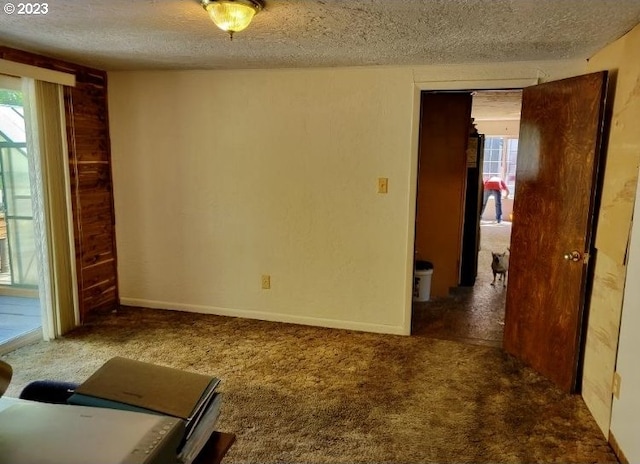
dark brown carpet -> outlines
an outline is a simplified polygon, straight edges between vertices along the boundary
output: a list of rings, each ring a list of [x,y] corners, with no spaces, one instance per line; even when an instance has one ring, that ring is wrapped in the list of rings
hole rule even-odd
[[[413,304],[412,332],[414,335],[488,346],[501,347],[503,338],[506,296],[507,290],[500,282],[491,287],[493,276],[491,269],[492,252],[504,253],[510,245],[511,223],[505,222],[499,224],[481,221],[480,250],[478,256],[478,271],[475,285],[470,288],[458,288],[450,297],[433,299],[428,302],[418,302]]]
[[[40,378],[81,382],[108,358],[118,355],[219,376],[226,397],[218,429],[235,433],[238,439],[225,459],[226,463],[273,462],[300,463],[338,462],[345,463],[504,462],[615,462],[615,458],[580,397],[567,395],[496,348],[428,338],[381,335],[158,310],[124,308],[115,313],[102,315],[60,340],[35,343],[2,357],[14,367],[15,375],[7,394],[15,397],[27,383]]]

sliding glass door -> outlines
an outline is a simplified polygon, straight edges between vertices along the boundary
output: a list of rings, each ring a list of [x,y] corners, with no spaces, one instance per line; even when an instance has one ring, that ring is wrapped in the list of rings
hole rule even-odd
[[[38,284],[38,273],[36,259],[36,247],[33,223],[32,193],[29,171],[29,159],[26,142],[26,133],[21,92],[7,89],[0,89],[0,284],[35,288]]]
[[[0,170],[2,186],[2,204],[6,229],[6,237],[0,245],[0,273],[10,272],[10,282],[1,282],[7,284],[24,287],[37,287],[38,281],[38,271],[36,259],[36,247],[33,223],[32,202],[27,152],[25,144],[9,144],[0,142]]]
[[[36,333],[41,337],[41,310],[38,295],[39,275],[36,250],[36,236],[34,232],[32,194],[27,146],[22,93],[15,89],[0,88],[0,354],[19,345],[24,338]]]

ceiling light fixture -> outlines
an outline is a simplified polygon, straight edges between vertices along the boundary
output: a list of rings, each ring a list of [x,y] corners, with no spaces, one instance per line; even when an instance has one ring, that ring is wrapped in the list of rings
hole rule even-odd
[[[243,30],[250,24],[255,14],[265,7],[263,0],[202,0],[201,3],[203,7],[208,13],[212,21],[222,30],[229,32],[231,40],[233,39],[233,34]]]

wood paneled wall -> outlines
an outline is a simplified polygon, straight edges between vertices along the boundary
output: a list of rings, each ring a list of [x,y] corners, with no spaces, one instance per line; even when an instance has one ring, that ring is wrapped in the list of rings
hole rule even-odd
[[[22,51],[0,46],[0,58],[7,60],[74,74],[76,78],[76,87],[65,87],[64,92],[69,159],[73,221],[75,244],[79,307],[82,321],[92,311],[113,309],[118,303],[118,291],[116,259],[115,229],[107,100],[107,79],[106,72]]]

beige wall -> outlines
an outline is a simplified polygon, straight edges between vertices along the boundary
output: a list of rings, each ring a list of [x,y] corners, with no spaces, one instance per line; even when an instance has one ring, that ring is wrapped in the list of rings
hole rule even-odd
[[[110,72],[109,101],[121,303],[391,333],[410,333],[419,107],[420,89],[437,89],[446,86],[468,89],[516,87],[538,79],[549,80],[583,72],[583,62],[523,63],[471,66],[242,71],[142,72]],[[389,177],[389,193],[383,196],[376,191],[378,177]],[[271,274],[272,290],[260,290],[261,274]]]
[[[481,120],[475,122],[478,132],[488,137],[492,136],[499,137],[519,137],[519,132],[520,124],[519,120]]]
[[[638,126],[640,115],[640,25],[624,37],[597,53],[589,62],[588,71],[611,70],[617,73],[612,119],[607,154],[602,202],[596,238],[597,257],[586,344],[585,363],[583,386],[583,397],[606,436],[609,429],[612,397],[611,382],[615,366],[626,268],[626,257],[640,158],[640,133]]]
[[[407,243],[410,232],[410,194],[413,93],[410,69],[350,70],[116,73],[110,75],[110,107],[121,299],[122,303],[394,333],[406,333],[405,306],[410,298]],[[389,178],[389,194],[377,194],[377,177]],[[262,274],[271,275],[271,290],[261,290]]]
[[[619,398],[613,398],[611,425],[611,432],[628,462],[636,463],[640,461],[640,443],[638,439],[638,423],[640,416],[640,369],[638,369],[638,354],[640,350],[640,337],[636,334],[640,325],[640,276],[640,183],[636,189],[634,216],[635,218],[629,250],[628,265],[620,330],[620,338],[616,366],[616,370],[621,377]]]

